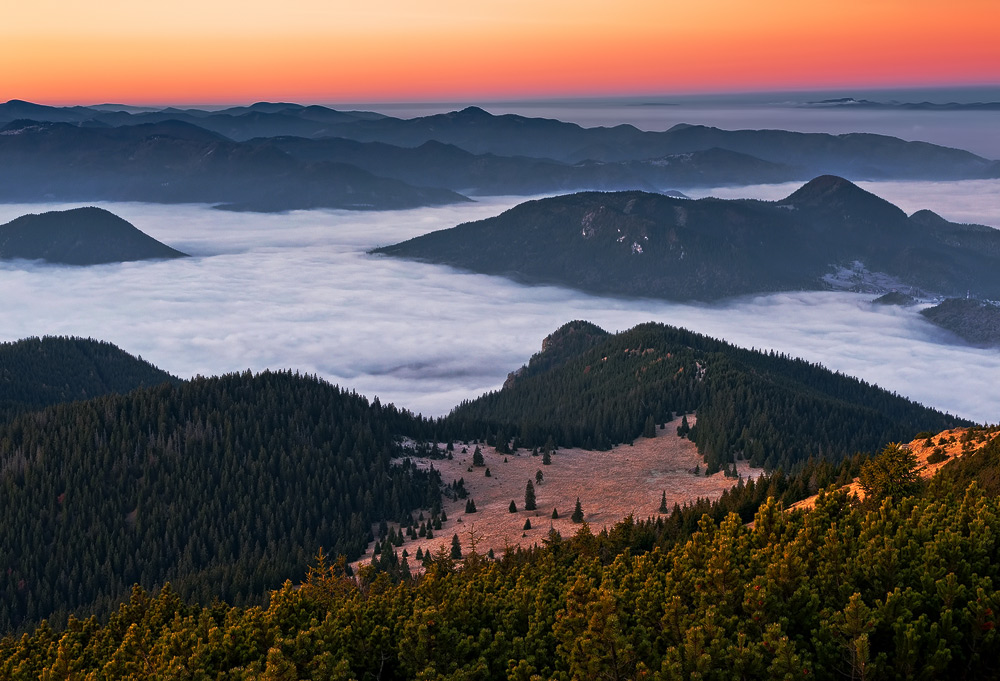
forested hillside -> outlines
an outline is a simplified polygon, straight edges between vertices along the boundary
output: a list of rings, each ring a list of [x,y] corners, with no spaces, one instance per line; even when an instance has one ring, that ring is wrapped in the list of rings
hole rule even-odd
[[[110,343],[91,339],[59,337],[35,337],[8,343],[0,343],[0,421],[8,421],[15,413],[40,408],[55,403],[86,399],[110,393],[124,393],[142,386],[154,386],[166,382],[177,382],[176,378],[141,359],[127,353]]]
[[[400,453],[396,436],[416,423],[412,415],[341,390],[317,379],[286,373],[246,373],[173,384],[61,405],[18,416],[0,428],[0,631],[9,631],[45,618],[63,622],[68,611],[107,613],[137,584],[150,589],[170,580],[179,594],[208,602],[217,597],[232,602],[259,602],[284,579],[301,577],[308,559],[320,548],[355,558],[365,549],[374,521],[406,518],[414,508],[433,508],[440,500],[440,476],[408,466],[392,466],[389,461]],[[83,353],[91,345],[62,341],[55,345]]]
[[[571,322],[549,337],[544,350],[508,380],[503,389],[457,406],[444,422],[453,432],[496,440],[514,438],[521,446],[543,446],[550,438],[557,445],[603,448],[633,439],[671,418],[671,414],[697,412],[697,424],[691,434],[713,472],[742,456],[757,465],[789,471],[810,455],[838,460],[859,451],[875,451],[888,441],[908,440],[920,430],[942,430],[967,422],[922,406],[857,379],[838,374],[799,359],[737,348],[727,343],[681,329],[649,323],[609,337],[588,322]]]
[[[896,289],[917,293],[1000,299],[1000,232],[987,226],[954,224],[927,210],[908,217],[901,209],[838,176],[818,176],[780,201],[688,199],[641,192],[586,192],[525,202],[494,217],[418,236],[374,251],[386,255],[437,263],[536,284],[558,284],[602,295],[706,301],[751,294],[799,290],[858,289],[883,292]]]
[[[97,678],[334,679],[657,679],[995,679],[1000,657],[996,612],[1000,609],[1000,542],[993,529],[1000,521],[1000,500],[954,480],[911,497],[875,499],[858,506],[841,493],[822,494],[814,510],[789,513],[774,498],[761,504],[750,527],[735,513],[718,522],[706,514],[695,527],[667,536],[664,523],[625,522],[595,536],[585,524],[573,538],[553,536],[537,550],[512,552],[497,562],[471,552],[459,565],[445,554],[435,558],[425,578],[394,584],[385,576],[345,577],[341,564],[318,561],[300,589],[290,582],[274,593],[267,608],[186,605],[171,589],[152,596],[138,589],[104,626],[96,620],[72,621],[62,632],[43,625],[21,639],[7,638],[0,645],[0,675],[10,679],[75,678],[94,672]]]

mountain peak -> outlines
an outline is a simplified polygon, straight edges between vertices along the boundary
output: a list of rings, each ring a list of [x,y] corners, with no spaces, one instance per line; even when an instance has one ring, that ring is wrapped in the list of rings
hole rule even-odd
[[[777,204],[802,208],[819,208],[857,214],[867,214],[870,219],[885,219],[888,213],[892,213],[894,218],[905,217],[905,213],[891,203],[865,190],[846,179],[833,175],[822,175],[808,182],[783,200]]]

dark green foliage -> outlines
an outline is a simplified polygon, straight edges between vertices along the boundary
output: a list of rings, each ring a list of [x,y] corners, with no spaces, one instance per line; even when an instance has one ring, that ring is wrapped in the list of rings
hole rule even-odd
[[[948,455],[940,448],[935,448],[932,452],[927,458],[927,462],[930,464],[934,464],[939,463],[948,459]]]
[[[579,497],[577,497],[575,507],[572,515],[571,516],[571,521],[575,523],[582,523],[584,519],[584,514]]]
[[[681,329],[649,323],[606,338],[579,354],[554,364],[541,351],[502,389],[456,407],[443,425],[458,432],[476,433],[499,428],[518,429],[518,439],[529,447],[550,440],[564,446],[604,449],[640,436],[650,414],[656,419],[697,411],[697,423],[688,434],[705,458],[710,473],[741,456],[756,465],[789,471],[811,455],[838,460],[859,451],[875,451],[889,441],[908,439],[913,433],[926,428],[946,429],[969,423],[922,406],[857,379],[834,373],[814,364],[781,355],[737,348],[727,343]]]
[[[936,325],[949,330],[969,343],[981,346],[1000,346],[1000,305],[991,302],[962,298],[953,298],[944,301],[933,307],[921,310],[920,314]]]
[[[44,411],[22,415],[0,428],[0,553],[7,562],[0,575],[0,630],[9,631],[43,618],[62,622],[69,611],[108,613],[135,583],[150,589],[170,579],[179,595],[207,600],[217,596],[231,602],[258,602],[285,578],[297,578],[320,546],[352,558],[362,555],[374,521],[407,517],[414,509],[440,504],[440,476],[421,471],[406,458],[400,467],[389,462],[402,453],[396,443],[397,434],[413,428],[411,415],[341,390],[322,381],[285,372],[254,375],[246,372],[49,407]]]
[[[465,513],[469,514],[478,512],[474,500],[470,498],[466,503],[465,509]]]
[[[377,251],[386,254],[441,263],[488,274],[514,276],[523,281],[554,284],[605,294],[664,298],[674,300],[711,300],[753,293],[825,288],[824,277],[833,265],[863,262],[871,271],[887,273],[911,287],[950,296],[972,294],[987,299],[1000,298],[1000,234],[990,227],[952,223],[926,210],[909,217],[897,207],[842,178],[826,174],[815,178],[779,202],[706,198],[697,201],[641,192],[587,192],[526,202],[495,217],[428,234]]]
[[[0,259],[13,259],[42,260],[52,263],[81,266],[106,263],[180,258],[186,255],[155,240],[125,220],[104,209],[92,206],[67,210],[25,215],[0,226]]]
[[[872,511],[852,506],[843,493],[823,493],[812,511],[791,513],[771,497],[757,507],[752,529],[739,514],[698,516],[669,542],[661,542],[676,516],[638,524],[630,518],[596,535],[584,525],[571,539],[552,533],[539,549],[510,551],[496,563],[471,556],[459,571],[450,555],[424,556],[428,577],[394,584],[387,576],[349,578],[342,562],[329,566],[319,560],[299,589],[290,582],[272,594],[268,608],[190,607],[168,587],[153,596],[138,588],[104,626],[94,619],[70,621],[62,631],[43,625],[23,636],[0,640],[0,678],[149,678],[472,678],[501,681],[509,679],[698,678],[710,680],[796,678],[864,678],[990,679],[1000,665],[1000,637],[996,625],[1000,604],[1000,539],[986,528],[1000,524],[1000,500],[985,496],[975,486],[931,499],[907,498]]]
[[[650,414],[647,418],[644,426],[642,436],[648,438],[654,438],[656,434],[656,424],[652,414]]]
[[[454,534],[451,542],[450,557],[453,559],[459,559],[462,557],[461,544],[458,535]]]
[[[473,466],[480,467],[485,466],[483,455],[481,451],[480,447],[476,446],[473,455]]]
[[[87,399],[113,393],[125,393],[143,386],[155,386],[165,382],[179,383],[177,379],[147,362],[123,351],[109,343],[90,339],[57,337],[26,338],[17,342],[0,344],[0,421],[7,421],[15,414],[63,402]]]
[[[553,508],[552,514],[551,517],[553,519],[557,519],[560,517],[556,508]]]
[[[517,512],[517,508],[516,504],[514,500],[511,500],[509,507],[509,512],[511,513],[515,513]]]
[[[530,480],[526,483],[525,496],[525,500],[524,509],[527,511],[531,511],[536,510],[536,499],[534,486]]]
[[[549,450],[544,450],[542,457],[542,465],[551,465],[551,454]]]
[[[535,483],[540,485],[543,482],[544,476],[543,472],[541,470],[537,470],[535,476]]]
[[[659,508],[659,513],[668,513],[669,511],[667,504],[666,495],[665,496],[665,489],[662,493],[661,500]]]
[[[916,457],[909,448],[896,443],[888,444],[878,455],[868,460],[861,468],[859,481],[866,494],[866,500],[871,500],[872,505],[878,506],[884,498],[893,498],[898,500],[915,492],[919,485],[920,479],[917,469]]]
[[[523,530],[526,531],[532,529],[530,518],[527,518],[523,526]]]

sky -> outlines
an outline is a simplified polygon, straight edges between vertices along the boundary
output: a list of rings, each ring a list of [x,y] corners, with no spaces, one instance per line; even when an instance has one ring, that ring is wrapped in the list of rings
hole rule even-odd
[[[182,378],[236,371],[289,368],[321,376],[340,385],[428,415],[443,415],[460,402],[501,386],[507,375],[537,353],[545,336],[567,321],[584,318],[616,332],[650,320],[681,326],[747,347],[775,349],[864,379],[934,407],[982,422],[1000,421],[1000,351],[964,346],[909,308],[870,305],[873,296],[845,293],[797,292],[743,298],[712,305],[688,305],[647,299],[629,300],[594,296],[555,286],[525,286],[506,279],[367,254],[368,249],[499,213],[525,197],[492,197],[468,204],[390,212],[300,211],[284,214],[233,213],[196,205],[104,204],[151,236],[194,256],[186,259],[73,268],[17,261],[0,262],[0,341],[39,335],[73,335],[107,340]],[[929,207],[947,218],[1000,227],[1000,179],[956,182],[864,182],[865,187],[910,212]],[[700,194],[778,198],[792,193],[796,184],[702,190]],[[0,224],[21,214],[71,206],[0,204]]]
[[[420,0],[382,0],[372,3],[337,0],[174,0],[164,4],[129,0],[34,0],[6,3],[0,25],[0,101],[15,98],[51,104],[218,104],[281,100],[320,103],[528,98],[869,87],[1000,84],[1000,4],[995,0],[705,0],[695,2],[671,0]]]

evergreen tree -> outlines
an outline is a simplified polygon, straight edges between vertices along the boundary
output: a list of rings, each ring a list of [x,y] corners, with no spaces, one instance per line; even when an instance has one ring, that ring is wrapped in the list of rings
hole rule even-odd
[[[543,465],[551,465],[551,452],[547,449],[543,451],[542,460]]]
[[[535,483],[537,484],[541,484],[544,478],[543,474],[541,470],[537,470],[535,476]]]
[[[458,535],[454,534],[451,542],[451,546],[450,557],[453,559],[462,559],[462,554],[460,541]]]
[[[525,491],[525,500],[524,509],[528,511],[532,511],[536,510],[536,499],[534,486],[530,480],[527,483]]]
[[[509,512],[512,513],[516,513],[517,509],[516,504],[514,500],[511,500],[509,507]]]
[[[656,435],[656,424],[651,413],[647,418],[643,430],[643,437],[650,438],[654,438]]]
[[[530,518],[527,518],[523,526],[523,530],[528,530],[532,529]]]
[[[465,509],[465,513],[469,514],[476,513],[477,510],[474,499],[471,498],[467,501]]]
[[[666,495],[664,490],[661,496],[661,500],[659,508],[659,513],[664,514],[668,513],[669,509],[667,505]]]
[[[481,449],[477,446],[474,451],[473,456],[473,467],[481,467],[485,465],[483,455]]]
[[[573,513],[571,517],[571,521],[575,523],[582,523],[584,519],[584,514],[579,497],[577,497],[575,508]]]
[[[553,511],[551,517],[553,519],[557,519],[560,517],[556,508],[553,508]]]

